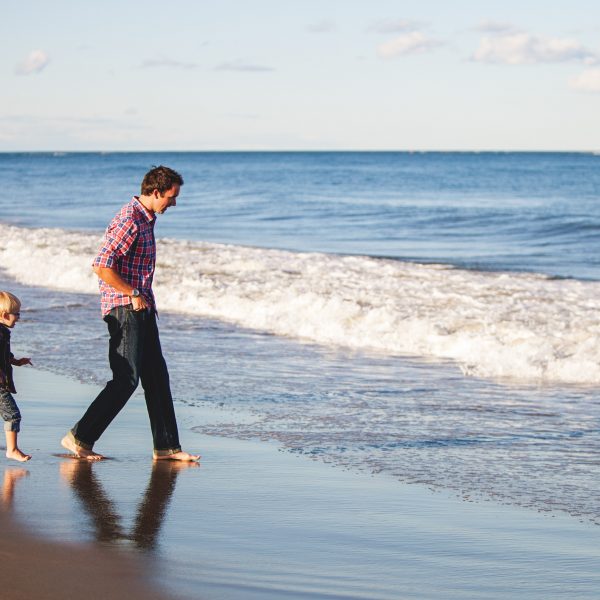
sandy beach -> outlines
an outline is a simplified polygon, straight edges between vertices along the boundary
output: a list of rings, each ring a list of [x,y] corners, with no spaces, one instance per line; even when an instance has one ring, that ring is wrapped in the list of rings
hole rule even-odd
[[[2,596],[3,600],[29,600],[36,598],[51,600],[84,597],[97,600],[120,600],[131,599],[166,600],[166,594],[157,592],[144,582],[143,567],[131,557],[118,552],[102,550],[88,545],[59,543],[36,538],[20,529],[4,515],[0,515],[0,523],[3,533],[0,542],[1,563],[0,568],[3,584]],[[5,494],[23,475],[24,469],[5,469],[3,486]]]
[[[96,447],[110,458],[94,465],[66,457],[58,444],[62,434],[85,407],[97,388],[28,367],[17,372],[20,403],[24,417],[21,444],[34,458],[25,465],[4,461],[4,518],[11,518],[1,552],[10,557],[9,545],[38,559],[0,561],[5,580],[14,582],[14,594],[5,598],[56,598],[56,586],[64,591],[63,598],[80,597],[74,582],[97,590],[108,583],[132,597],[152,597],[144,589],[178,598],[229,599],[294,598],[481,598],[596,598],[600,582],[600,527],[570,517],[550,515],[488,502],[471,502],[416,485],[403,485],[387,477],[350,472],[281,451],[273,443],[242,441],[200,435],[189,429],[184,405],[177,405],[183,446],[202,453],[201,465],[153,464],[143,397],[136,394]],[[33,580],[28,575],[36,564],[42,564]],[[113,591],[96,597],[121,598]]]

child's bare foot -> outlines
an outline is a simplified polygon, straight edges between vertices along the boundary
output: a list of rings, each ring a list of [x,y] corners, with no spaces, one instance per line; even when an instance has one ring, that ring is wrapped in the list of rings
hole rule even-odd
[[[105,457],[101,455],[90,450],[88,450],[76,444],[72,438],[68,433],[61,441],[61,445],[77,457],[80,458],[92,461],[102,460]]]
[[[168,455],[162,456],[157,455],[155,451],[153,454],[153,460],[161,460],[184,461],[190,461],[197,462],[201,458],[200,455],[195,455],[182,451],[176,453]]]
[[[10,459],[16,460],[20,462],[25,462],[31,460],[31,455],[25,454],[18,447],[10,450],[7,449],[6,453],[6,457]]]

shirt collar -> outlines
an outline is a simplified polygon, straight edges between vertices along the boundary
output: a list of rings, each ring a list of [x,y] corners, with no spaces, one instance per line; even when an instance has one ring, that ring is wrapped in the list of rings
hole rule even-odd
[[[139,212],[143,214],[147,221],[151,223],[155,221],[156,217],[154,213],[150,212],[140,201],[138,196],[133,196],[131,203],[133,207],[137,209]]]

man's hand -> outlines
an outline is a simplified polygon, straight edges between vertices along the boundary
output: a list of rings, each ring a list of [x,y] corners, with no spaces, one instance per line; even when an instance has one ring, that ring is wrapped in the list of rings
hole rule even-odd
[[[99,267],[94,266],[93,269],[97,276],[113,288],[122,293],[131,297],[131,303],[134,311],[139,311],[146,310],[149,306],[146,300],[142,296],[134,297],[131,296],[133,290],[132,289],[131,285],[124,281],[115,268]]]
[[[148,304],[144,298],[144,297],[140,295],[141,296],[135,297],[131,297],[132,305],[134,311],[140,311],[145,310],[148,308]]]

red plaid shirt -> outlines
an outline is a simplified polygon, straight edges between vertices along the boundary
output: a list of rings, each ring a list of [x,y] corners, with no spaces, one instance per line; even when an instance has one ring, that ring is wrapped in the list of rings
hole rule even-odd
[[[94,266],[116,269],[123,280],[138,290],[150,306],[155,310],[155,303],[152,287],[156,258],[156,245],[154,235],[155,216],[140,203],[138,197],[134,196],[111,221],[105,233],[102,247],[93,262]],[[113,307],[131,304],[131,298],[99,279],[102,315],[106,315]]]

